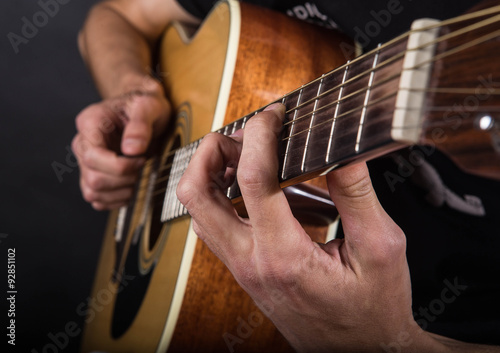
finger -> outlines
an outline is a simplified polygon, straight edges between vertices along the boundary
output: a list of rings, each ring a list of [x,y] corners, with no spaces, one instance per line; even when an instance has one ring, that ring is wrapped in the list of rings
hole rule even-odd
[[[243,148],[237,173],[238,181],[248,214],[253,227],[266,233],[274,233],[275,229],[284,225],[278,220],[290,219],[291,213],[288,203],[279,185],[278,176],[278,158],[277,154],[278,138],[284,116],[284,106],[280,104],[269,106],[266,110],[251,118],[245,127],[243,143]]]
[[[96,208],[94,205],[100,204],[99,209],[112,209],[112,205],[121,205],[127,202],[131,198],[133,191],[132,187],[116,189],[111,191],[101,192],[96,191],[89,187],[82,178],[80,181],[80,188],[84,199],[88,202],[92,204]]]
[[[125,108],[125,113],[128,120],[125,125],[122,138],[121,149],[125,155],[134,156],[140,155],[145,153],[151,141],[153,134],[153,129],[157,131],[161,131],[165,128],[167,117],[170,112],[170,108],[165,99],[146,94],[131,97]]]
[[[72,145],[72,149],[82,166],[82,169],[87,168],[103,173],[116,176],[136,174],[140,168],[144,165],[145,159],[143,158],[134,158],[119,156],[114,152],[103,147],[94,145],[85,139],[80,133],[74,138]]]
[[[134,187],[138,179],[138,174],[131,174],[116,176],[107,174],[87,168],[81,168],[80,173],[82,178],[87,186],[96,192],[100,192],[111,191],[123,188],[130,188]]]
[[[404,255],[405,245],[405,237],[403,233],[385,211],[379,201],[373,188],[366,163],[360,163],[331,172],[327,176],[329,190],[332,200],[335,204],[342,220],[346,243],[351,249],[355,250],[360,259],[372,259],[384,261],[391,258],[395,255]]]
[[[89,145],[108,148],[112,146],[107,146],[110,142],[109,137],[114,134],[119,134],[123,125],[118,116],[117,100],[106,101],[88,106],[76,117],[76,126],[79,133],[80,139]]]
[[[114,210],[124,206],[125,206],[129,205],[127,201],[123,201],[121,202],[112,203],[108,203],[92,202],[91,204],[92,208],[93,208],[97,211],[101,211]]]
[[[204,241],[210,244],[215,244],[219,247],[231,250],[231,240],[239,239],[231,235],[240,233],[245,227],[237,215],[231,202],[226,196],[223,189],[227,186],[224,179],[227,165],[237,165],[241,148],[240,144],[234,140],[219,134],[213,133],[206,136],[193,157],[186,171],[178,184],[177,193],[178,198],[187,209],[199,228],[203,230],[200,235]]]

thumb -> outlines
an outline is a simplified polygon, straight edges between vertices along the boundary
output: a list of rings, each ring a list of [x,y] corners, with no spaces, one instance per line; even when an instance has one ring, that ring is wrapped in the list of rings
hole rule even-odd
[[[339,169],[328,174],[327,179],[330,195],[337,208],[342,221],[346,241],[351,248],[355,248],[357,253],[363,257],[374,257],[377,253],[386,254],[387,247],[404,240],[404,234],[385,211],[379,201],[373,188],[366,163],[360,163]]]
[[[121,148],[123,154],[130,156],[136,156],[144,154],[147,150],[152,138],[154,125],[155,130],[163,131],[168,117],[169,109],[168,104],[159,100],[159,98],[151,95],[138,95],[132,97],[125,108],[125,114],[128,120],[126,121],[122,137]]]

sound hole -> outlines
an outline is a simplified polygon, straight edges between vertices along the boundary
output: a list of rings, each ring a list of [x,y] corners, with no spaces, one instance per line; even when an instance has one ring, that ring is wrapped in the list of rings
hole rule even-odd
[[[161,221],[161,216],[165,195],[164,191],[167,187],[171,171],[172,164],[174,159],[174,151],[181,147],[181,139],[178,134],[174,139],[173,144],[169,151],[165,151],[164,155],[163,155],[158,167],[158,175],[155,188],[154,189],[155,191],[151,201],[152,213],[151,225],[149,237],[149,251],[152,251],[158,241],[162,228],[163,224]]]

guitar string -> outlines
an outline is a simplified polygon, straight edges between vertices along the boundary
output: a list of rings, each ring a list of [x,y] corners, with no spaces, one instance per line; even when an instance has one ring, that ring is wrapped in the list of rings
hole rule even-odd
[[[492,14],[500,11],[500,5],[492,8],[464,15],[451,19],[447,20],[415,30],[411,30],[395,38],[355,59],[331,71],[328,75],[344,70],[347,66],[351,66],[360,61],[370,58],[389,46],[395,44],[404,40],[412,34],[416,32],[421,32],[433,29],[441,28],[446,26],[451,25]],[[492,23],[497,22],[497,17],[484,20],[464,28],[469,28],[472,26],[479,26],[479,28]],[[285,98],[290,95],[293,94],[303,88],[304,86],[294,90],[281,98]],[[321,79],[320,77],[305,85],[306,86],[313,84]],[[432,45],[436,43],[431,42],[415,49],[421,49],[428,45]],[[458,31],[464,32],[461,28],[460,29],[450,33],[450,36]],[[363,74],[370,74],[372,70],[368,70]],[[403,51],[402,54],[406,53],[408,51]],[[485,20],[489,23],[484,24]]]
[[[498,21],[500,16],[497,16],[469,26],[455,31],[451,33],[440,37],[432,42],[407,50],[401,52],[394,57],[383,62],[353,77],[341,84],[317,95],[286,112],[288,114],[307,105],[352,83],[359,80],[365,76],[370,75],[372,71],[378,70],[402,58],[409,51],[413,51],[422,49],[429,45],[433,45],[444,40],[447,40],[457,36],[488,25]],[[394,40],[383,45],[379,48],[375,49],[359,58],[354,60],[349,63],[350,67],[356,61],[372,59],[368,56],[380,51],[385,47],[407,37],[411,33],[439,27],[439,23],[422,29],[410,31]],[[340,103],[345,100],[352,98],[354,95],[366,92],[366,87],[343,97],[343,99],[334,101],[330,105]],[[285,126],[302,119],[319,111],[314,110],[293,120],[286,122]],[[299,88],[283,96],[269,105],[281,101],[296,92]],[[346,66],[346,64],[324,75],[325,78],[332,75]],[[301,88],[307,88],[318,80],[314,80],[303,86]],[[398,73],[393,76],[388,78],[388,80],[399,77],[401,73]],[[464,16],[466,20],[475,17],[481,17],[480,16]],[[372,87],[386,83],[382,81],[372,86]],[[427,62],[419,64],[424,65],[431,63],[432,59]],[[418,65],[408,69],[420,68]],[[449,23],[455,23],[461,21],[449,21]],[[320,107],[320,110],[328,106]],[[261,107],[257,112],[263,109]],[[500,11],[500,6],[498,6],[499,11]],[[446,21],[441,22],[446,24]]]
[[[285,112],[289,114],[296,110],[321,98],[366,76],[379,69],[403,57],[408,51],[407,49],[396,56],[381,63],[374,68],[367,70],[348,80],[344,83],[335,87],[316,96]],[[432,42],[427,43],[418,47],[410,49],[411,51],[421,49],[428,45],[432,45],[437,43],[480,28],[498,21],[500,15],[493,19],[489,19],[453,32],[447,35],[442,36]],[[334,101],[330,103],[287,122],[283,124],[285,126],[294,123],[331,106],[342,102],[353,97],[366,92],[367,88],[363,88],[343,97],[342,99]],[[441,57],[436,57],[426,62],[421,63],[411,68],[407,68],[404,70],[413,70],[433,62],[477,44],[476,42],[466,44],[464,48],[458,47],[453,50],[443,53]],[[372,89],[400,76],[401,72],[384,80],[372,85]],[[490,34],[491,38],[485,38],[481,37],[476,41],[480,42],[485,41],[494,37],[498,36],[498,31]],[[279,102],[291,95],[294,91],[285,95],[274,102]],[[313,81],[302,87],[303,88],[310,86],[315,82]],[[333,74],[337,69],[325,75],[325,77]],[[363,55],[364,60],[369,58]],[[427,28],[432,28],[437,26],[430,26]],[[376,52],[382,49],[377,49]]]
[[[471,29],[478,29],[485,26],[498,21],[497,16],[493,19],[489,19],[477,24],[471,26],[465,27],[469,29],[467,30],[461,29],[444,36],[439,37],[435,42],[444,41],[442,40],[460,35],[460,34],[469,32]],[[417,69],[420,66],[425,65],[437,60],[441,59],[446,56],[451,55],[459,51],[464,50],[478,44],[474,42],[470,44],[461,46],[445,52],[429,61],[416,66]],[[393,62],[395,60],[387,60],[374,68],[366,71],[362,73],[354,78],[358,79],[364,75],[370,74],[374,70],[380,69],[380,67],[388,64],[387,61]],[[495,31],[488,36],[484,36],[475,41],[480,43],[488,40],[497,36],[499,31]],[[162,183],[173,175],[167,175],[157,181],[156,184]],[[321,108],[313,112],[307,113],[312,114],[320,110],[325,109],[326,106],[322,106]],[[313,129],[329,121],[326,121],[312,127],[311,129]],[[164,166],[160,169],[165,169],[169,168],[173,165],[171,164]],[[354,92],[359,94],[364,92],[367,90],[365,89]],[[366,60],[369,53],[358,60]],[[155,190],[155,195],[166,190]],[[434,26],[428,26],[431,27],[436,27],[443,26],[443,22],[439,24]],[[296,120],[303,119],[307,114],[296,118]],[[167,158],[176,152],[177,151],[171,151],[167,156]],[[498,92],[491,92],[491,90],[487,90],[489,94],[498,94]],[[292,92],[285,96],[284,96],[279,100],[277,102],[285,98],[293,93]],[[397,41],[395,40],[387,43],[385,47]],[[392,77],[392,79],[399,77],[400,72]],[[300,106],[290,110],[286,112],[289,113],[296,109],[300,108]],[[328,74],[329,75],[336,71],[340,70],[343,67],[341,67]],[[343,99],[348,99],[352,98],[352,93],[350,97],[347,96]],[[330,105],[335,104],[342,101],[342,100],[329,104]],[[395,94],[390,94],[385,98],[389,98]],[[323,96],[328,94],[324,92],[319,96]],[[382,49],[380,48],[371,52],[376,52]],[[310,100],[313,101],[319,98],[315,97]],[[431,45],[431,42],[421,47]],[[407,52],[405,51],[398,55],[403,55]],[[381,103],[381,99],[380,101],[373,103],[376,104]],[[307,130],[303,130],[302,133],[309,131]],[[353,78],[349,80],[351,82],[355,79]],[[457,35],[457,31],[462,32]],[[418,48],[412,48],[412,50],[416,50]],[[445,92],[448,93],[457,93],[455,92]],[[455,23],[460,21],[451,21]],[[411,31],[405,35],[408,36]],[[350,83],[347,80],[345,84]],[[442,91],[446,89],[439,88]],[[427,89],[429,92],[433,89]],[[465,93],[471,93],[473,92],[469,91]],[[329,90],[332,91],[336,89],[336,88]],[[478,94],[475,90],[473,93]],[[496,7],[500,10],[500,6]],[[424,29],[420,29],[417,31],[421,31]],[[348,64],[352,66],[352,62]],[[314,82],[312,82],[307,85],[310,85]],[[185,171],[178,171],[182,173]],[[488,37],[485,40],[484,37]],[[342,86],[338,86],[339,89]],[[308,104],[306,102],[302,104]],[[334,119],[330,119],[331,122]],[[475,17],[480,17],[478,16],[472,16]],[[362,107],[357,110],[364,108]],[[391,78],[387,80],[386,81],[390,80]],[[466,19],[470,19],[470,17]]]
[[[457,47],[437,55],[432,59],[421,63],[411,68],[404,70],[414,70],[450,55],[456,54],[457,52],[462,51],[500,35],[500,30],[499,30],[479,38],[476,40]],[[281,140],[282,142],[301,134],[306,133],[311,130],[339,118],[347,116],[362,109],[365,107],[369,107],[393,96],[398,93],[396,92],[389,94],[382,99],[378,101],[371,102],[371,104],[364,105],[353,109],[334,118],[326,120],[308,129],[302,130]],[[295,122],[301,120],[310,115],[315,114],[321,111],[366,92],[367,88],[363,88],[343,97],[342,99],[333,101],[314,110],[296,118],[284,124],[284,127],[291,122]],[[479,94],[477,88],[473,89],[467,89],[445,88],[412,89],[406,89],[410,91],[449,93],[476,94]],[[376,84],[372,85],[371,90],[386,83],[392,80],[400,77],[401,73],[397,73]],[[495,90],[487,89],[488,90],[482,93],[499,94],[499,90]],[[292,108],[285,113],[289,114],[296,109]]]
[[[424,89],[409,89],[406,91],[415,92],[447,94],[456,94],[481,95],[500,95],[500,88],[457,88],[451,87],[447,88],[441,87],[436,88]],[[451,111],[457,113],[462,113],[462,111],[456,109],[456,106],[450,106],[439,106],[427,107],[424,109],[417,107],[410,108],[406,107],[395,107],[395,110],[403,109],[406,110],[422,110],[422,112],[437,111]],[[371,107],[381,103],[386,100],[395,96],[398,92],[393,92],[376,100],[372,101],[364,107]],[[359,107],[356,107],[337,116],[337,119],[361,110],[363,106]],[[500,112],[500,108],[492,106],[490,107],[482,107],[481,110],[491,112]],[[158,168],[159,171],[173,167],[173,163],[164,164],[162,168]],[[157,184],[168,180],[168,175],[157,179]],[[316,124],[313,128],[316,128],[326,123],[330,123],[332,119]],[[283,142],[296,135],[296,134],[280,140]],[[418,126],[410,126],[407,128],[415,128]],[[470,113],[471,111],[467,109],[466,113]],[[400,127],[400,129],[404,129],[404,127]],[[425,125],[426,128],[429,125]]]
[[[500,6],[496,6],[496,7],[477,12],[472,14],[464,15],[454,19],[442,22],[438,24],[429,27],[426,29],[430,29],[464,21],[483,16],[496,12],[500,11]],[[407,37],[411,32],[411,31],[404,35],[400,36],[394,40],[387,43],[383,46],[373,51],[374,53]],[[367,53],[367,55],[363,56],[352,62],[348,64],[352,66],[355,62],[368,59],[371,53]],[[166,190],[159,190],[154,192],[153,196],[157,196],[157,195]],[[368,74],[372,71],[381,67],[379,65],[378,67],[368,71],[363,74]],[[336,71],[345,69],[346,65],[342,65],[344,66],[339,67]],[[173,151],[167,155],[167,158],[172,155],[176,151]],[[166,178],[161,178],[160,182],[164,182]],[[427,30],[425,29],[419,29],[419,31]],[[300,106],[299,106],[294,109],[300,109]],[[304,119],[304,116],[301,116],[300,119]],[[306,101],[302,105],[308,104]],[[319,98],[317,97],[312,99],[315,100]],[[425,45],[433,45],[429,43]],[[171,177],[168,175],[167,179]],[[389,65],[386,62],[385,65]],[[362,77],[363,73],[362,75],[357,75]],[[441,41],[445,39],[440,39]],[[406,51],[402,54],[404,55]],[[289,93],[292,94],[293,92]],[[377,102],[380,103],[381,101]],[[191,156],[188,157],[191,158]]]
[[[453,49],[435,56],[430,60],[421,63],[411,68],[402,70],[413,70],[417,69],[448,56],[455,54],[460,51],[467,49],[496,37],[500,37],[500,30],[498,30],[475,40]],[[295,122],[316,113],[321,110],[325,109],[342,102],[342,99],[328,103],[320,108],[300,116],[293,120]],[[376,84],[373,84],[370,89],[373,89],[382,85],[394,79],[399,78],[402,72],[391,76],[384,80],[380,81]],[[350,94],[343,98],[348,99],[366,92],[369,88],[363,88]],[[283,141],[300,134],[306,133],[309,130],[302,130],[282,140]],[[433,88],[429,89],[420,89],[416,90],[412,89],[406,89],[409,91],[418,91],[433,92]],[[333,121],[341,116],[329,119],[328,121]],[[364,107],[370,105],[363,105],[357,109],[359,110]],[[291,112],[294,109],[290,109],[287,113]],[[398,91],[394,92],[397,94]],[[311,129],[315,127],[314,125]]]
[[[296,107],[292,108],[286,112],[290,113],[293,111],[301,108],[328,94],[347,86],[349,84],[371,74],[372,71],[375,72],[381,68],[402,58],[409,51],[419,50],[425,48],[425,46],[439,43],[444,36],[438,38],[439,39],[424,45],[404,51],[396,56],[381,63],[381,64],[367,70],[348,80],[344,83],[333,88],[317,96],[312,98]],[[429,64],[442,58],[453,54],[464,49],[459,49],[454,52],[450,50],[444,53],[443,57],[435,57],[429,61],[421,63],[411,68],[407,68],[403,70],[412,70],[420,68],[422,66]],[[284,125],[288,125],[316,112],[310,112],[284,124]],[[500,31],[497,31],[490,34],[492,38],[487,38],[482,41],[486,41],[495,37],[498,36]],[[351,97],[348,96],[344,96],[343,98],[331,103],[335,104]],[[368,88],[366,87],[356,92],[352,92],[351,96],[355,93],[364,93]],[[389,78],[390,79],[399,77],[402,73],[400,72]],[[476,43],[468,43],[464,45],[468,47],[478,44]],[[372,88],[385,82],[382,81],[371,86]],[[500,19],[499,15],[496,21]],[[488,23],[487,25],[492,23]]]
[[[412,90],[415,91],[444,93],[479,94],[500,95],[500,89],[486,89],[478,90],[477,88],[473,89],[441,88],[437,88],[435,89],[428,89]],[[409,129],[419,127],[436,127],[447,126],[450,124],[444,121],[442,122],[429,123],[417,126],[391,127],[394,129]],[[423,111],[452,111],[459,114],[461,111],[453,111],[457,107],[449,105],[451,106],[446,106],[428,107]],[[388,99],[395,96],[398,92],[394,92],[371,102],[367,106],[371,107],[382,103]],[[165,176],[157,181],[156,185],[167,180],[172,177],[176,177],[183,174],[186,170],[179,170],[178,172]],[[357,107],[338,116],[337,119],[344,117],[348,117],[354,113],[359,111],[364,107]],[[500,112],[500,108],[496,107],[484,107],[480,110],[491,112]],[[332,121],[332,119],[330,119],[317,124],[312,128],[318,128],[323,125]],[[167,189],[156,189],[156,187],[153,195],[163,193]],[[394,109],[386,112],[386,114],[399,109],[404,109],[408,110],[408,108],[395,107]],[[461,122],[474,119],[474,117],[469,118],[462,118]],[[353,125],[353,132],[357,126]],[[415,110],[420,110],[420,108],[412,108]],[[168,167],[173,166],[170,163]],[[293,137],[300,133],[297,134],[290,137]]]
[[[330,76],[339,71],[342,71],[347,65],[351,66],[358,61],[370,59],[370,55],[374,55],[378,52],[390,45],[400,42],[408,37],[412,33],[424,31],[462,22],[497,12],[500,12],[500,5],[488,9],[464,15],[416,30],[411,30],[401,35],[373,50],[337,68],[326,74],[324,77]],[[294,108],[299,109],[304,105],[338,89],[345,86],[355,80],[359,79],[375,70],[379,69],[399,59],[406,54],[409,50],[405,50],[398,54],[397,58],[389,59],[366,71],[350,79],[343,84],[335,87],[316,96]],[[498,21],[498,16],[493,19],[491,18],[463,28],[440,37],[434,41],[418,47],[412,48],[411,51],[422,49],[426,46],[435,44],[439,41],[446,40],[458,35],[469,32],[472,30],[480,28]],[[310,86],[321,78],[318,78],[299,88],[290,92],[274,102],[278,102],[286,98],[302,88]],[[287,111],[289,113],[294,109]],[[264,109],[262,108],[256,111]]]
[[[436,87],[438,88],[414,89],[407,89],[407,91],[412,92],[436,93],[443,94],[456,94],[481,95],[500,95],[500,89],[496,88],[474,88]],[[452,108],[457,108],[454,106],[440,106],[436,107],[426,107],[422,112],[431,111],[448,111]],[[369,103],[364,107],[370,107],[379,103],[396,95],[398,92],[394,92]],[[364,106],[360,106],[345,112],[337,116],[336,119],[337,119],[361,110]],[[173,162],[171,163],[165,164],[157,170],[160,171],[173,167]],[[333,119],[329,119],[318,124],[312,127],[316,128],[322,125],[333,121]],[[168,175],[161,178],[157,179],[157,184],[168,180]],[[490,107],[481,109],[493,112],[499,111],[493,107]],[[396,107],[396,109],[421,110],[421,108],[401,108]],[[169,152],[166,156],[166,159],[172,156],[177,150]],[[299,134],[298,133],[287,137],[281,141],[285,141]]]

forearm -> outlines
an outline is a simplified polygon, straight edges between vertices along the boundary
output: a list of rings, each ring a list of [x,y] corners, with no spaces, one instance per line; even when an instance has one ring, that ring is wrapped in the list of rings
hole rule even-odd
[[[92,9],[79,36],[79,49],[94,79],[96,85],[103,98],[114,97],[129,91],[139,89],[144,85],[148,85],[150,81],[154,81],[150,77],[151,59],[151,47],[155,38],[148,38],[136,28],[118,11],[106,3],[101,3]]]

